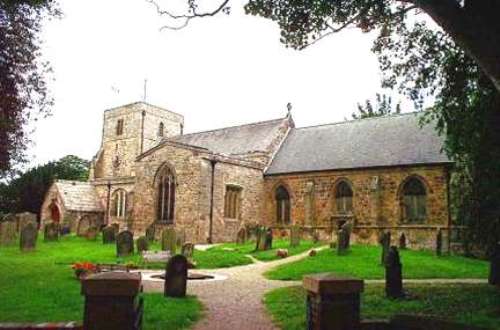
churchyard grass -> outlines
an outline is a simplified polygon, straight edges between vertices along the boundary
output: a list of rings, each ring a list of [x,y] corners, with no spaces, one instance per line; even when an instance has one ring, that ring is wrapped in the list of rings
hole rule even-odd
[[[361,314],[363,319],[381,319],[388,318],[396,314],[424,314],[452,320],[457,322],[494,329],[500,329],[500,292],[496,289],[485,284],[451,285],[415,284],[405,285],[405,289],[412,294],[412,298],[405,300],[396,300],[385,298],[383,285],[368,284],[361,296]],[[301,286],[276,289],[265,294],[264,302],[274,321],[284,329],[291,330],[301,330],[306,328],[306,292]]]
[[[85,261],[107,263],[134,261],[134,257],[117,259],[115,255],[115,244],[104,245],[99,241],[89,241],[76,237],[62,237],[59,242],[43,242],[43,238],[39,238],[35,252],[20,252],[18,246],[6,247],[0,247],[0,290],[1,294],[0,305],[0,322],[8,322],[81,321],[83,316],[83,298],[80,292],[80,282],[76,279],[70,263],[77,261]],[[190,297],[184,300],[176,299],[164,299],[161,294],[145,294],[145,310],[144,329],[184,329],[201,317],[202,306],[195,297]]]
[[[301,280],[304,275],[314,273],[332,272],[339,275],[352,276],[364,279],[382,279],[384,275],[384,269],[380,264],[381,246],[353,245],[347,255],[338,256],[336,250],[326,249],[318,252],[316,256],[306,258],[302,260],[279,266],[265,273],[266,278],[276,280]],[[488,262],[480,260],[456,256],[436,256],[430,251],[400,250],[401,259],[403,266],[403,278],[412,279],[437,278],[487,278],[488,272]]]

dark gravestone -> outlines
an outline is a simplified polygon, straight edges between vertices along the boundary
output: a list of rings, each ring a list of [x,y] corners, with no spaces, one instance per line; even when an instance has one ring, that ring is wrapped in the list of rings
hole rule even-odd
[[[189,242],[186,242],[182,247],[181,254],[189,260],[190,260],[193,258],[194,250],[194,244]]]
[[[380,243],[382,248],[381,261],[380,260],[381,265],[385,265],[385,260],[389,252],[391,241],[391,233],[389,232],[383,232],[379,240],[379,244]]]
[[[273,235],[272,229],[270,228],[268,228],[265,233],[265,239],[264,250],[268,250],[272,249]]]
[[[345,248],[348,250],[350,247],[350,240],[352,232],[352,226],[351,222],[347,221],[349,222],[344,223],[341,228],[345,230],[346,231],[346,235],[347,241],[346,239],[346,244]]]
[[[51,223],[46,224],[44,228],[44,241],[48,242],[49,241],[58,241],[59,237],[59,225],[53,222],[49,222]]]
[[[404,233],[402,233],[399,239],[399,249],[405,249],[407,248],[406,237]]]
[[[169,260],[167,264],[166,271],[164,291],[164,297],[185,297],[186,293],[187,280],[188,268],[188,263],[186,258],[182,255],[176,255]]]
[[[105,227],[102,231],[103,244],[111,244],[115,242],[116,238],[115,228],[111,227],[113,226],[107,226],[109,227]]]
[[[488,283],[492,285],[500,286],[500,242],[498,242],[495,247],[490,259],[490,270],[489,274]]]
[[[128,231],[124,231],[120,233],[119,233],[116,238],[117,256],[120,257],[126,256],[130,255],[134,253],[134,245],[133,236],[132,232]]]
[[[136,242],[137,250],[138,253],[142,253],[144,251],[148,251],[149,249],[149,242],[145,236],[142,236],[138,238]]]
[[[17,225],[15,216],[13,216],[7,215],[0,223],[0,246],[5,246],[15,244],[15,243],[17,239]]]
[[[155,239],[155,228],[154,224],[151,224],[146,230],[145,236],[149,242],[153,242]]]
[[[162,233],[161,242],[162,250],[166,251],[170,251],[171,255],[174,255],[176,251],[176,242],[177,244],[176,235],[176,231],[172,228],[166,228]]]
[[[436,237],[436,254],[437,256],[441,256],[442,253],[443,237],[442,233],[441,228],[439,228]]]
[[[346,229],[343,228],[338,231],[337,246],[337,254],[340,255],[346,254],[348,250],[348,233]]]
[[[91,240],[95,241],[97,238],[98,231],[97,227],[93,226],[90,226],[87,231],[86,236],[85,236],[87,240]]]
[[[237,233],[236,243],[239,244],[245,244],[247,237],[247,233],[245,228],[243,226],[242,229],[241,227]]]
[[[296,225],[294,225],[290,227],[290,247],[295,247],[300,245],[301,233],[301,227]]]
[[[404,296],[403,290],[402,277],[402,265],[400,261],[399,253],[396,247],[392,246],[390,248],[385,261],[385,286],[386,296],[389,298],[400,298]]]
[[[21,251],[31,251],[35,249],[37,238],[37,229],[34,224],[30,223],[22,228],[20,242],[20,247]]]

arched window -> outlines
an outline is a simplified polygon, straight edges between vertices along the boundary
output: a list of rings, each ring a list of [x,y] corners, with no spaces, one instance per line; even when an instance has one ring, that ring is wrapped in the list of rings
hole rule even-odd
[[[350,185],[345,181],[340,181],[337,185],[335,191],[335,197],[336,209],[338,214],[347,214],[353,212],[353,192]]]
[[[124,120],[123,119],[119,119],[117,122],[116,129],[116,135],[122,135],[123,133]]]
[[[113,196],[112,200],[113,200],[111,212],[112,216],[123,218],[126,216],[127,200],[127,193],[125,190],[121,189],[117,189],[113,194]]]
[[[224,214],[225,218],[235,219],[239,219],[240,207],[240,201],[241,193],[242,189],[237,186],[228,185],[226,186]]]
[[[164,135],[164,125],[162,121],[159,125],[158,135],[159,137],[163,137]]]
[[[426,217],[426,190],[424,185],[422,181],[415,177],[413,177],[405,181],[402,188],[402,213],[404,221],[415,222],[423,221]]]
[[[169,168],[166,165],[161,171],[158,176],[157,193],[157,218],[158,222],[166,223],[171,224],[174,220],[175,198],[175,191],[176,185],[175,178],[173,174]]]
[[[288,192],[286,188],[282,186],[280,186],[276,189],[275,196],[277,208],[277,222],[280,224],[290,224],[290,197]]]

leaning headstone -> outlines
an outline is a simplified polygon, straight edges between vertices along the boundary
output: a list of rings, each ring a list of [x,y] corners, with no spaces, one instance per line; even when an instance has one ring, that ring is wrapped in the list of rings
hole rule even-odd
[[[146,230],[145,236],[149,242],[153,242],[155,239],[155,228],[154,224],[151,224]]]
[[[181,254],[189,260],[193,258],[194,248],[194,244],[189,242],[185,242],[187,243],[184,243],[181,250]]]
[[[23,228],[21,232],[20,243],[20,247],[21,251],[31,251],[35,249],[37,238],[37,229],[35,225],[31,223],[29,223]]]
[[[441,228],[439,228],[436,237],[436,254],[437,256],[441,256],[442,253],[443,237],[442,233]]]
[[[239,244],[245,244],[247,237],[247,232],[245,228],[243,227],[239,229],[237,233],[236,243]]]
[[[301,234],[301,230],[300,226],[294,225],[290,227],[290,247],[295,247],[300,245]]]
[[[402,233],[399,239],[399,249],[406,249],[407,247],[406,237],[404,233]]]
[[[114,228],[111,226],[106,226],[102,231],[103,244],[111,244],[115,242],[116,238],[115,228]]]
[[[93,226],[92,226],[88,228],[86,235],[86,239],[89,240],[96,240],[98,232],[98,231],[97,227]]]
[[[49,222],[51,223],[47,223],[44,228],[44,241],[48,242],[49,241],[58,241],[59,237],[59,225],[53,222]]]
[[[346,229],[343,228],[338,231],[337,248],[337,254],[340,255],[346,254],[348,250],[348,233]]]
[[[7,215],[0,223],[0,246],[5,246],[15,244],[15,243],[17,239],[17,226],[15,218],[16,217],[12,218],[8,216]]]
[[[391,246],[387,255],[385,265],[385,286],[386,296],[389,298],[400,298],[404,296],[403,290],[402,277],[402,265],[400,259],[399,252],[395,246]]]
[[[268,250],[272,249],[273,235],[272,229],[270,228],[268,228],[265,233],[265,239],[264,250]]]
[[[176,255],[169,260],[167,264],[165,277],[164,296],[167,297],[185,297],[186,293],[187,280],[188,270],[188,262],[186,258],[182,255]]]
[[[132,232],[128,231],[124,231],[120,233],[119,233],[116,238],[117,256],[122,257],[130,255],[134,253],[134,245],[133,236]]]
[[[176,252],[176,241],[177,243],[176,236],[176,231],[172,228],[166,228],[162,233],[161,242],[162,250],[166,251],[170,251],[173,256]]]
[[[492,285],[500,286],[500,242],[498,242],[495,247],[490,259],[490,270],[489,274],[488,283]]]
[[[381,262],[380,260],[381,265],[384,265],[385,264],[385,260],[389,252],[391,241],[391,233],[389,232],[383,232],[379,240],[379,244],[380,243],[382,247]]]
[[[148,251],[149,249],[149,242],[145,236],[142,236],[138,238],[136,242],[137,251],[138,253],[142,253],[144,251]]]

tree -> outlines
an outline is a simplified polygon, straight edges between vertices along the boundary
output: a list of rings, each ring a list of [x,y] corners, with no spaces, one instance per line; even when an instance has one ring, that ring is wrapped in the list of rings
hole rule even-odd
[[[47,89],[46,80],[47,75],[50,71],[48,64],[40,61],[40,49],[41,41],[39,36],[43,17],[47,15],[58,17],[59,13],[51,0],[12,0],[0,2],[0,142],[0,178],[12,172],[12,168],[25,160],[25,151],[29,142],[27,124],[41,115],[47,115],[52,101]]]
[[[385,116],[393,114],[399,114],[401,111],[400,103],[397,104],[394,111],[392,105],[392,98],[384,94],[384,95],[377,93],[376,96],[376,108],[374,109],[371,100],[366,100],[364,106],[358,103],[357,107],[358,109],[358,113],[353,113],[352,116],[353,119],[360,119]]]
[[[27,211],[38,214],[44,199],[46,193],[55,179],[61,179],[83,181],[87,180],[89,162],[73,155],[68,155],[57,161],[50,162],[46,164],[32,168],[6,184],[0,184],[0,213],[14,213]]]

